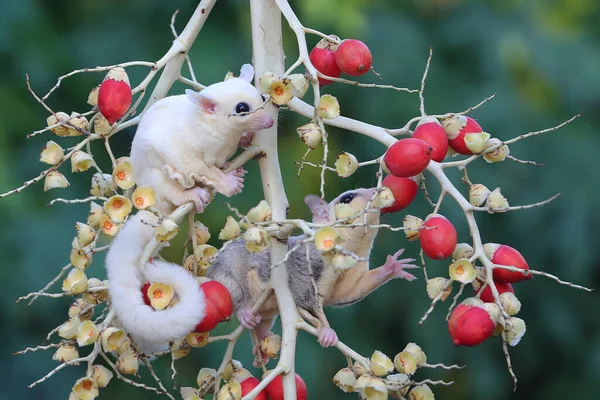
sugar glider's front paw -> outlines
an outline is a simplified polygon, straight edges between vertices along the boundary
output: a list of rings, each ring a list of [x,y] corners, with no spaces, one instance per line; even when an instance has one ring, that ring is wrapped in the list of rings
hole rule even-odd
[[[207,205],[210,201],[210,193],[205,189],[198,186],[193,187],[193,188],[186,190],[186,193],[189,194],[190,200],[194,202],[196,209],[196,213],[202,213]]]
[[[324,348],[330,347],[336,345],[338,341],[338,337],[335,331],[332,329],[328,327],[323,327],[319,332],[319,336],[318,341],[320,345]]]
[[[244,328],[249,329],[253,329],[259,324],[262,319],[261,314],[253,314],[250,307],[244,307],[236,312],[236,316],[239,321]]]
[[[226,174],[226,176],[223,180],[224,188],[221,192],[224,196],[230,197],[241,192],[244,187],[243,183],[244,179],[242,177],[238,176],[239,172],[235,170]]]
[[[399,256],[401,256],[405,249],[401,249],[392,256],[388,255],[385,263],[383,267],[385,274],[391,278],[401,278],[405,279],[409,281],[416,279],[416,277],[410,273],[404,270],[409,269],[419,268],[418,266],[410,263],[416,260],[411,258],[397,260]]]

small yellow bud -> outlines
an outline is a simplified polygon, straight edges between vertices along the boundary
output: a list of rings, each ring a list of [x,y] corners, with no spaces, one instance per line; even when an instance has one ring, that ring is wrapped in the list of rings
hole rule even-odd
[[[512,325],[509,330],[504,332],[503,336],[510,346],[515,346],[519,343],[526,332],[526,325],[524,320],[520,318],[516,317],[512,317],[510,320]]]
[[[267,71],[259,79],[259,86],[261,93],[266,94],[270,93],[270,88],[274,81],[275,82],[278,78],[278,77],[275,73]]]
[[[421,384],[423,385],[419,385],[412,388],[408,395],[408,400],[434,400],[434,395],[433,393],[427,384]]]
[[[128,189],[134,186],[135,182],[133,177],[133,173],[132,168],[129,157],[122,157],[116,160],[116,165],[113,170],[112,177],[114,182],[122,189]]]
[[[101,342],[103,350],[107,353],[110,352],[115,351],[127,340],[127,336],[124,331],[115,327],[108,327],[102,332],[101,337]]]
[[[427,359],[427,357],[422,348],[415,343],[411,342],[409,342],[405,347],[403,351],[407,351],[411,353],[417,357],[417,365],[420,366],[426,363]]]
[[[309,88],[309,83],[304,74],[291,74],[286,79],[290,81],[292,88],[292,92],[295,97],[301,98],[305,95]]]
[[[336,118],[340,116],[340,106],[337,98],[329,94],[321,95],[317,108],[317,112],[320,117],[326,119],[332,119]]]
[[[476,273],[475,269],[468,259],[464,258],[456,261],[450,265],[449,270],[449,275],[453,280],[464,284],[472,282],[476,277]]]
[[[353,207],[349,204],[343,203],[339,203],[335,205],[334,209],[336,220],[344,220],[350,224],[354,222],[355,218],[351,218],[357,216],[360,212]]]
[[[395,356],[394,361],[394,365],[397,371],[405,374],[410,375],[414,374],[417,369],[418,363],[418,357],[412,353],[407,351],[402,351]]]
[[[89,226],[93,228],[98,227],[102,215],[104,211],[102,207],[103,206],[101,206],[94,202],[90,202],[90,211],[88,215],[87,221],[86,221]]]
[[[501,188],[497,188],[490,193],[486,202],[486,206],[488,209],[488,213],[505,212],[503,209],[510,207],[508,201],[501,193]]]
[[[71,318],[60,326],[58,330],[58,335],[63,338],[69,340],[76,338],[78,328],[81,323],[79,318],[73,317],[75,318]]]
[[[230,379],[230,381],[233,381],[242,382],[249,377],[253,376],[252,375],[248,370],[242,367],[240,362],[239,366],[234,366],[234,370]]]
[[[240,400],[242,397],[242,391],[240,382],[232,380],[223,386],[216,395],[215,400]]]
[[[306,124],[297,128],[297,132],[299,136],[310,149],[315,149],[319,144],[321,142],[322,136],[321,130],[317,124],[313,122]]]
[[[261,200],[258,205],[250,209],[247,214],[247,218],[251,221],[256,222],[263,222],[270,221],[272,217],[272,211],[269,205],[266,200]]]
[[[410,387],[410,379],[408,375],[404,374],[393,374],[387,376],[386,380],[388,384],[389,392],[390,397],[398,399],[404,399],[404,397],[407,393]]]
[[[472,184],[469,189],[469,201],[471,205],[475,206],[479,206],[485,202],[488,198],[491,192],[487,187],[481,184]]]
[[[94,343],[95,343],[98,338],[99,334],[98,329],[92,321],[88,320],[83,322],[78,326],[77,333],[77,342],[80,348],[81,347]]]
[[[269,88],[269,94],[272,102],[278,105],[283,105],[289,102],[294,96],[291,82],[285,78],[284,80],[276,79],[271,84]]]
[[[91,247],[87,246],[80,249],[72,248],[70,255],[70,261],[73,266],[83,271],[90,265],[93,259],[93,255]],[[75,237],[74,244],[78,246],[77,241]]]
[[[74,127],[69,127],[68,136],[72,137],[76,136],[80,136],[87,132],[88,121],[86,117],[75,112],[72,112],[70,118],[69,123]]]
[[[444,287],[449,280],[445,278],[441,277],[435,277],[437,278],[432,278],[427,281],[426,288],[428,296],[431,300],[435,299],[441,293],[443,289],[444,293],[441,298],[442,301],[445,301],[450,295],[452,291],[452,284],[448,285],[448,287],[444,290]]]
[[[113,194],[115,194],[118,187],[114,182],[111,175],[105,174],[96,173],[92,176],[90,194],[93,196],[109,197]]]
[[[246,249],[251,252],[259,252],[269,247],[271,238],[268,232],[264,229],[255,226],[251,226],[242,236],[242,237],[246,243]]]
[[[57,350],[52,357],[53,360],[60,362],[67,362],[75,360],[80,357],[78,351],[74,345],[69,343],[63,343]]]
[[[127,337],[125,337],[119,346],[114,350],[117,355],[121,355],[125,353],[125,352],[129,350],[133,350],[133,346],[131,340]]]
[[[217,375],[217,370],[210,368],[201,368],[197,376],[197,382],[196,380],[198,386],[201,391],[215,383]]]
[[[406,215],[403,220],[403,226],[406,239],[410,241],[414,241],[419,239],[419,231],[423,223],[422,219],[415,216],[410,215]]]
[[[241,362],[237,360],[232,359],[226,366],[223,373],[223,379],[226,381],[230,381],[233,377],[234,373],[243,369],[243,366]],[[250,373],[249,376],[251,376]]]
[[[92,373],[91,378],[95,381],[98,388],[102,388],[106,387],[114,376],[112,372],[105,367],[101,365],[94,365],[92,368]]]
[[[357,169],[359,164],[355,156],[346,152],[341,153],[343,154],[339,154],[337,159],[334,165],[335,165],[336,171],[340,177],[345,178],[351,176]]]
[[[388,397],[388,392],[387,388],[385,384],[381,379],[367,375],[362,375],[357,379],[355,387],[355,391],[359,393],[367,400],[386,400]]]
[[[194,227],[196,236],[197,244],[200,245],[207,243],[211,236],[209,231],[207,227],[199,221],[195,221],[194,223]]]
[[[329,227],[323,227],[316,231],[314,236],[315,246],[319,251],[324,252],[330,251],[334,249],[336,244],[341,243],[341,238],[337,230],[333,228]]]
[[[191,348],[188,343],[187,344],[184,340],[185,338],[178,340],[173,343],[170,348],[171,353],[171,357],[175,360],[176,360],[180,359],[186,356],[191,352]]]
[[[354,373],[351,368],[346,367],[338,371],[333,378],[333,383],[345,393],[350,393],[354,392],[354,387],[356,384],[356,378]]]
[[[277,335],[278,334],[273,334],[262,339],[259,345],[261,352],[265,355],[272,359],[277,358],[278,353],[281,347],[281,336]]]
[[[50,165],[55,165],[60,163],[64,158],[64,150],[58,144],[53,141],[48,141],[42,151],[40,155],[40,161]]]
[[[98,94],[100,85],[97,85],[91,90],[88,96],[87,103],[93,107],[95,107],[97,104]]]
[[[373,374],[377,376],[384,376],[388,374],[393,371],[394,367],[392,360],[380,351],[376,350],[371,357],[370,362],[370,367]]]
[[[479,132],[477,133],[469,133],[465,134],[464,141],[466,146],[469,150],[475,154],[479,154],[483,152],[487,146],[489,140],[491,135],[485,132]]]
[[[390,188],[383,186],[381,190],[377,194],[375,198],[371,204],[374,208],[378,208],[378,209],[392,206],[394,204],[395,200],[393,193]]]
[[[58,188],[65,188],[70,185],[66,178],[59,171],[53,170],[46,175],[44,183],[44,191],[47,191],[51,189]]]
[[[92,400],[96,398],[99,394],[98,388],[95,381],[89,377],[86,377],[78,379],[72,389],[72,393],[80,400]]]
[[[61,122],[69,121],[69,115],[64,112],[57,112],[57,113],[49,116],[46,121],[48,127],[55,125]],[[59,125],[50,129],[56,136],[63,137],[69,135],[69,128],[65,125]]]
[[[80,222],[76,222],[77,240],[78,245],[82,248],[89,245],[94,241],[96,233],[94,229],[88,225]]]
[[[135,374],[138,372],[139,364],[139,360],[138,356],[133,349],[129,349],[120,354],[117,360],[116,365],[117,369],[123,374]]]
[[[198,333],[196,332],[191,332],[186,336],[186,340],[188,344],[192,347],[203,347],[207,345],[209,340],[209,332]]]
[[[213,246],[204,244],[199,246],[194,249],[194,256],[197,262],[200,269],[203,270],[207,269],[212,263],[218,254],[218,250]]]
[[[452,255],[453,260],[455,261],[462,258],[470,259],[471,258],[473,254],[473,250],[472,246],[467,243],[458,243]]]
[[[122,223],[132,211],[132,206],[131,201],[127,198],[123,196],[119,195],[114,195],[107,200],[104,205],[104,211],[114,222],[118,223]]]
[[[364,366],[357,361],[355,361],[353,365],[353,370],[355,371],[356,375],[356,376],[360,376],[368,373],[368,372]]]
[[[137,209],[142,210],[152,206],[156,204],[156,199],[154,189],[150,187],[137,187],[131,196],[133,204]]]
[[[512,316],[517,315],[521,308],[521,303],[515,295],[514,293],[510,292],[505,292],[499,295],[500,302],[502,306],[508,315]]]
[[[98,113],[95,118],[93,124],[94,129],[94,133],[102,137],[106,136],[112,131],[112,127],[106,118],[100,113]]]
[[[115,236],[121,228],[121,224],[114,222],[108,214],[104,213],[103,213],[100,219],[100,228],[104,234],[108,235],[109,236]]]
[[[71,305],[68,310],[68,314],[70,318],[78,318],[82,321],[85,320],[89,320],[92,316],[94,311],[92,307],[82,299],[78,297]]]
[[[183,263],[183,267],[194,276],[198,276],[197,275],[199,271],[198,263],[197,263],[193,254],[191,254],[186,257]]]
[[[65,280],[63,281],[62,288],[63,291],[72,294],[78,294],[82,293],[86,290],[88,281],[86,275],[82,270],[73,267],[70,271]]]
[[[241,233],[241,229],[237,221],[232,217],[228,215],[224,228],[220,231],[218,239],[227,241],[238,237]]]
[[[494,150],[487,150],[492,148],[501,144],[502,143],[499,139],[493,138],[488,141],[487,147],[483,155],[486,162],[491,163],[499,162],[504,161],[506,157],[510,154],[510,148],[506,145],[502,145],[498,147]]]
[[[155,310],[162,310],[166,308],[170,303],[173,298],[175,293],[172,287],[170,285],[155,283],[150,285],[147,292],[152,306]]]
[[[179,231],[178,225],[172,219],[166,218],[155,228],[155,236],[158,241],[162,243],[168,242],[176,236]]]

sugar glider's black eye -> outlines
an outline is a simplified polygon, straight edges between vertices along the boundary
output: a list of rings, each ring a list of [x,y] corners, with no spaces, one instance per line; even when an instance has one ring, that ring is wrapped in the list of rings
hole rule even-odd
[[[249,112],[250,111],[250,107],[247,103],[243,102],[241,102],[237,104],[235,110],[237,114]]]
[[[345,194],[341,197],[339,202],[344,204],[348,204],[349,203],[356,197],[356,193],[354,193],[350,192],[352,193],[347,193]]]
[[[266,97],[265,96],[261,94],[261,98],[264,103],[266,101]]]

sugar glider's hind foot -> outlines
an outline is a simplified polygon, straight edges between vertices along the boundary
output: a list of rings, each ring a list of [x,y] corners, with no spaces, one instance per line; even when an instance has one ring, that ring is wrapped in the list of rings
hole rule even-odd
[[[186,197],[190,200],[194,202],[197,213],[202,213],[207,205],[210,201],[210,193],[206,189],[196,186],[192,188],[185,191]]]
[[[338,341],[338,337],[335,331],[332,329],[328,327],[323,327],[319,332],[319,336],[318,341],[320,345],[324,348],[330,347],[336,345]]]
[[[241,192],[244,187],[243,183],[244,179],[238,175],[241,173],[235,170],[226,174],[225,178],[223,179],[224,189],[222,192],[223,195],[230,197]]]
[[[239,321],[244,328],[249,329],[254,329],[261,321],[263,317],[259,314],[253,314],[250,307],[243,307],[236,312],[236,316]]]

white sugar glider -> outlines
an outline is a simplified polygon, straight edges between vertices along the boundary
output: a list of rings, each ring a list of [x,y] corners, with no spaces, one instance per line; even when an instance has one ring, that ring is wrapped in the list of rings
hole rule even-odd
[[[306,246],[302,245],[292,253],[287,262],[290,288],[296,304],[304,317],[317,326],[319,334],[319,343],[324,347],[335,345],[338,339],[336,333],[331,329],[323,310],[323,306],[334,306],[341,307],[358,302],[382,285],[394,278],[415,279],[413,275],[404,270],[418,267],[410,263],[415,259],[398,259],[404,250],[400,250],[392,256],[388,256],[384,265],[374,269],[369,269],[369,261],[360,261],[351,269],[341,272],[334,271],[332,265],[326,265],[314,244],[309,243],[311,274],[306,257]],[[217,280],[228,288],[232,297],[236,315],[243,327],[256,329],[259,340],[271,334],[270,330],[278,313],[277,304],[274,296],[267,301],[257,314],[252,314],[251,308],[267,286],[271,271],[270,249],[255,254],[247,251],[243,240],[239,240],[229,245],[217,258],[207,272],[207,277]],[[348,204],[358,212],[363,212],[377,188],[358,189],[345,192],[329,203],[315,195],[306,196],[305,201],[313,215],[313,223],[332,223],[335,219],[335,206],[340,203]],[[343,239],[342,246],[347,250],[364,259],[368,259],[379,228],[368,228],[366,232],[364,227],[338,228]],[[370,226],[379,224],[380,211],[376,209],[367,211],[367,222]],[[288,249],[292,249],[304,236],[295,236],[288,239]],[[315,291],[315,282],[318,289],[318,295]]]
[[[146,354],[163,351],[168,348],[168,342],[183,338],[199,324],[206,314],[206,298],[195,277],[179,265],[152,258],[142,269],[140,260],[145,247],[154,236],[158,218],[148,211],[140,211],[128,219],[118,234],[114,238],[106,257],[106,268],[109,281],[109,290],[112,308],[116,313],[116,317],[127,333],[131,335],[139,351]],[[141,290],[146,281],[171,285],[179,299],[178,303],[164,310],[158,311],[144,303]]]
[[[198,212],[202,212],[210,199],[210,191],[214,190],[228,197],[240,193],[243,187],[243,175],[245,171],[241,168],[228,173],[223,171],[228,165],[227,161],[235,152],[239,145],[247,145],[256,131],[269,128],[274,124],[272,117],[262,108],[265,97],[250,83],[255,73],[251,64],[243,64],[239,77],[212,84],[198,93],[187,89],[184,95],[169,96],[158,101],[145,111],[139,124],[132,145],[130,157],[135,181],[138,186],[151,186],[155,191],[158,211],[166,215],[182,204],[193,201]]]

